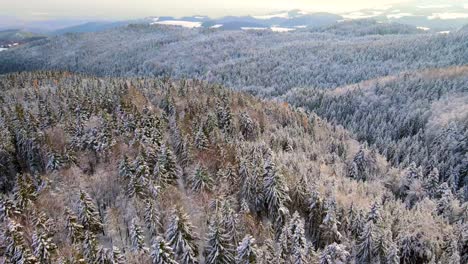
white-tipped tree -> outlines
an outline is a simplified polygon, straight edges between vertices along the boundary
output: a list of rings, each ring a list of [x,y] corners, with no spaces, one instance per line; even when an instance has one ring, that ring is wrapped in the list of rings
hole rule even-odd
[[[103,227],[98,211],[91,198],[87,193],[82,190],[80,191],[79,206],[79,219],[84,228],[89,231],[96,233],[102,231]]]
[[[178,264],[175,260],[174,254],[171,248],[162,237],[157,237],[155,240],[154,244],[152,245],[151,258],[153,264]]]
[[[137,218],[133,218],[131,223],[130,230],[130,237],[133,251],[146,251],[145,245],[145,241],[142,229],[141,228],[138,224]]]
[[[227,233],[224,229],[217,216],[214,217],[216,218],[212,220],[209,226],[209,230],[207,236],[207,241],[204,253],[205,257],[205,264],[228,264],[234,262],[233,250],[233,246]]]
[[[197,236],[193,230],[193,227],[191,223],[187,214],[183,212],[181,208],[176,208],[173,212],[170,221],[168,229],[166,233],[166,237],[169,245],[173,250],[178,259],[180,264],[193,264],[198,262],[197,258],[198,256]]]
[[[255,243],[255,239],[250,235],[246,235],[237,248],[237,253],[235,261],[236,264],[252,264],[257,263],[257,253],[258,249],[256,247]]]

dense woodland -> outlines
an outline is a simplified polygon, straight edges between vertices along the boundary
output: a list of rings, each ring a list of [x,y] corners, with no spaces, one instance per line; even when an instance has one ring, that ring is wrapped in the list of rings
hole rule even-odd
[[[5,75],[0,78],[1,125],[0,165],[4,194],[1,199],[1,220],[0,257],[7,263],[330,263],[466,263],[468,256],[467,204],[459,201],[448,184],[440,184],[435,170],[424,178],[414,165],[403,171],[389,165],[383,157],[352,139],[345,130],[328,124],[316,116],[281,103],[262,101],[251,96],[200,81],[138,78],[99,78],[55,72],[37,72]]]
[[[430,69],[450,72],[453,66],[468,65],[468,34],[462,30],[456,33],[444,34],[423,33],[409,26],[398,24],[379,23],[371,20],[357,20],[320,28],[286,33],[277,33],[265,31],[228,31],[205,29],[188,29],[137,24],[101,32],[84,34],[69,34],[32,43],[20,48],[0,54],[0,73],[28,70],[64,70],[101,76],[163,76],[177,79],[194,78],[224,85],[228,87],[247,91],[260,97],[277,98],[318,113],[321,117],[342,125],[357,135],[358,139],[376,148],[396,166],[406,168],[413,162],[427,175],[434,168],[438,168],[441,181],[446,181],[462,200],[468,200],[467,180],[468,166],[466,135],[467,71],[462,71],[454,79],[450,73],[445,77],[429,72],[422,76],[418,72]],[[362,93],[355,89],[346,95],[334,96],[333,90],[367,81],[398,78],[382,87]],[[439,125],[431,117],[451,120]],[[407,76],[417,76],[407,80]],[[454,104],[447,107],[443,103]]]
[[[439,173],[439,180],[448,183],[454,192],[458,192],[460,199],[467,201],[468,197],[468,75],[468,66],[428,70],[418,72],[408,73],[365,81],[358,84],[341,87],[332,90],[314,89],[294,89],[284,96],[284,100],[314,111],[319,115],[334,123],[342,125],[354,133],[357,139],[375,147],[391,162],[396,166],[407,167],[414,162],[420,167],[421,177],[436,169]]]

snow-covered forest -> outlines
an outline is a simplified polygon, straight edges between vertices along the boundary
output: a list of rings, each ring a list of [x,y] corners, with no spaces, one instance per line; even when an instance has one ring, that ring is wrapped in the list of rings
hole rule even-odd
[[[202,28],[187,29],[160,25],[135,24],[93,33],[74,33],[40,39],[0,53],[0,259],[6,263],[208,263],[318,263],[322,264],[343,263],[468,263],[468,33],[463,30],[446,34],[424,32],[405,25],[364,20],[311,29],[298,29],[293,32],[249,31],[230,31]]]

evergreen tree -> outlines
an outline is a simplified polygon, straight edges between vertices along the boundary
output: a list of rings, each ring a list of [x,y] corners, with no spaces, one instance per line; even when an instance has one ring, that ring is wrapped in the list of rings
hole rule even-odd
[[[339,223],[336,216],[336,202],[334,197],[330,195],[326,201],[324,205],[325,211],[326,213],[320,226],[320,241],[319,245],[322,246],[336,242],[340,242],[342,238],[341,234],[338,230]]]
[[[277,172],[275,164],[271,161],[267,161],[265,166],[264,183],[264,189],[266,206],[268,210],[268,214],[271,219],[276,219],[279,215],[279,209],[289,203],[290,199],[288,193],[288,189],[286,185],[283,181],[282,176]]]
[[[424,181],[424,187],[425,191],[429,194],[430,197],[434,198],[436,196],[438,185],[439,187],[439,172],[437,168],[433,168],[433,169],[427,176]]]
[[[26,209],[36,200],[37,196],[36,188],[32,182],[31,178],[26,175],[21,175],[21,174],[17,176],[16,189],[14,192],[14,200],[16,201],[16,205],[19,209],[23,210]]]
[[[173,212],[170,220],[169,227],[166,233],[167,240],[169,245],[173,250],[179,260],[179,263],[190,264],[197,263],[198,249],[197,242],[196,244],[197,236],[193,231],[193,227],[189,220],[189,218],[187,214],[183,212],[181,208],[176,208]]]
[[[208,149],[209,143],[209,142],[203,130],[203,128],[204,127],[200,126],[195,136],[194,143],[194,145],[197,149],[202,150]]]
[[[161,225],[160,222],[159,215],[156,210],[155,205],[151,200],[147,199],[145,202],[145,208],[144,217],[146,228],[150,231],[151,237],[155,237],[158,233],[158,231]]]
[[[4,257],[7,263],[17,263],[32,264],[36,264],[40,263],[38,259],[34,256],[26,246],[23,235],[23,227],[11,219],[7,219],[6,230],[2,234],[1,240],[4,241],[5,248],[3,254]]]
[[[252,264],[257,263],[257,252],[258,250],[255,245],[255,240],[252,236],[248,235],[246,235],[242,241],[237,248],[237,255],[235,261],[236,264]]]
[[[79,208],[79,219],[84,228],[89,231],[95,233],[102,231],[103,227],[98,211],[91,198],[87,193],[82,190],[80,191]]]
[[[160,151],[158,155],[157,173],[158,179],[163,185],[174,184],[176,183],[178,177],[177,174],[177,170],[175,161],[171,151],[167,149],[165,145],[161,145]]]
[[[70,238],[72,244],[80,241],[84,238],[84,226],[78,223],[78,218],[69,208],[65,208],[66,228],[68,237]]]
[[[175,260],[173,251],[172,250],[170,246],[166,243],[162,237],[157,237],[154,244],[152,246],[151,256],[152,262],[154,264],[178,264]]]
[[[209,191],[210,191],[213,185],[213,181],[209,174],[199,165],[198,165],[195,170],[192,174],[189,179],[189,182],[191,186],[192,191],[196,192]]]
[[[51,259],[52,255],[58,247],[53,243],[51,234],[44,230],[36,230],[33,235],[32,240],[33,238],[32,246],[34,250],[34,254],[38,260],[42,263],[46,264],[51,263]]]
[[[95,234],[88,230],[86,230],[84,235],[82,248],[83,246],[83,254],[88,263],[93,263],[97,260],[98,244]]]
[[[137,222],[136,218],[134,218],[131,223],[130,230],[130,236],[132,247],[134,251],[146,251],[144,237],[143,232]]]
[[[126,263],[125,257],[124,256],[120,250],[119,248],[114,246],[112,254],[113,264],[122,264]]]
[[[282,249],[282,254],[285,259],[289,259],[288,263],[289,262],[294,263],[307,263],[306,254],[307,242],[305,238],[304,223],[300,216],[297,210],[293,215],[288,224],[285,228],[281,234],[280,241]]]
[[[205,264],[225,264],[234,263],[233,248],[230,242],[230,238],[227,233],[223,228],[217,216],[214,217],[216,218],[210,222],[209,229],[207,236],[207,241],[204,253],[205,257]]]
[[[320,256],[319,264],[343,264],[350,263],[350,253],[346,250],[344,246],[339,244],[334,243],[325,247]]]

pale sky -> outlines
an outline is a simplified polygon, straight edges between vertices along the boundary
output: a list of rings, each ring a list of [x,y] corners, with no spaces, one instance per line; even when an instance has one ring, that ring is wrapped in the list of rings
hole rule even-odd
[[[230,15],[264,14],[268,12],[280,10],[301,9],[308,11],[319,11],[340,12],[351,11],[365,8],[382,7],[391,4],[408,1],[406,0],[12,0],[0,0],[0,15],[5,15],[33,19],[64,17],[90,17],[113,18],[139,18],[149,16],[160,16],[164,15],[173,16],[179,16],[199,14],[215,17]]]

